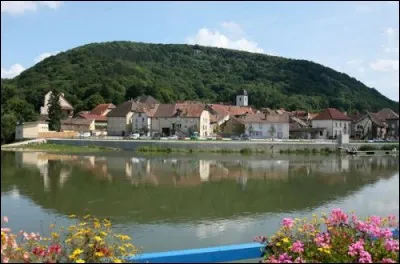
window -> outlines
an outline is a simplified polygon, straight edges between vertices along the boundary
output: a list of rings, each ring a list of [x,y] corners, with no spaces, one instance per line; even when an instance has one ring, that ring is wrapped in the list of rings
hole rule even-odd
[[[139,117],[141,117],[141,113],[138,113]]]
[[[323,136],[323,131],[321,131],[319,132],[320,136]]]
[[[143,118],[142,116],[142,122],[146,121],[145,120],[144,116]]]
[[[338,123],[336,121],[335,125],[336,123],[336,127],[338,127]]]
[[[180,128],[179,129],[181,128],[181,124],[176,124],[176,128]]]
[[[342,123],[340,121],[339,125],[340,123],[340,127],[342,127]]]

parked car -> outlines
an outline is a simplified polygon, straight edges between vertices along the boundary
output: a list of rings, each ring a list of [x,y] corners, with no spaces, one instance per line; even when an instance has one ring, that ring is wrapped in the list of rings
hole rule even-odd
[[[216,138],[216,140],[223,140],[223,137],[221,135],[217,135]]]
[[[240,137],[238,136],[233,136],[232,135],[231,140],[240,140]]]
[[[129,135],[129,139],[139,139],[140,138],[140,134],[136,133],[133,133]]]
[[[90,132],[83,132],[85,133],[80,133],[80,137],[86,138],[91,136]]]
[[[151,139],[154,140],[160,140],[161,138],[161,134],[159,133],[155,133],[152,137]]]
[[[169,136],[168,139],[171,140],[178,140],[178,136],[176,135],[171,135],[173,136]]]
[[[193,132],[193,133],[190,138],[192,140],[198,140],[199,139],[199,135],[198,132]]]
[[[147,140],[151,139],[151,137],[144,135],[142,135],[138,138],[141,140]]]
[[[242,134],[240,138],[242,140],[251,140],[251,139],[248,135],[244,134]]]

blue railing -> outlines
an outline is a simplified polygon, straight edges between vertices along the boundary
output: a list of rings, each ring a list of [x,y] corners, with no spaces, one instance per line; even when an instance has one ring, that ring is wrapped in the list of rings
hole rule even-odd
[[[126,258],[127,262],[144,263],[212,263],[236,261],[260,258],[262,257],[265,245],[260,243],[248,243],[246,244],[240,244],[225,246],[214,247],[195,249],[182,250],[162,252],[152,253],[145,253]],[[399,237],[399,229],[392,229],[393,236],[397,238]]]

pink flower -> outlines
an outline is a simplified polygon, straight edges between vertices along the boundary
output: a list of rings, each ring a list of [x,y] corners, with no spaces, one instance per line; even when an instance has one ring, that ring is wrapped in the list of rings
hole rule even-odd
[[[269,257],[266,261],[266,263],[281,263],[275,258],[276,257],[272,255],[272,256]]]
[[[397,240],[389,239],[388,238],[385,242],[384,246],[387,251],[391,251],[396,252],[394,251],[399,251],[399,241]]]
[[[389,226],[391,227],[395,227],[399,224],[398,223],[396,219],[396,216],[393,215],[389,215],[388,218],[389,222]]]
[[[333,208],[330,216],[328,219],[327,224],[332,225],[336,225],[342,223],[347,223],[348,221],[348,217],[345,213],[344,214],[340,208]]]
[[[395,261],[389,258],[383,258],[381,263],[397,263]]]
[[[7,216],[4,216],[3,219],[4,223],[8,223],[9,220]]]
[[[299,253],[304,252],[304,245],[301,241],[297,240],[297,241],[293,243],[292,247],[292,251],[296,253]]]
[[[305,260],[304,261],[301,257],[297,257],[294,262],[295,263],[306,263]]]
[[[292,263],[292,257],[287,254],[288,253],[284,253],[280,255],[278,259],[279,261],[279,263]]]
[[[314,239],[314,241],[318,247],[322,247],[327,246],[330,244],[330,237],[329,233],[318,233]]]
[[[367,232],[369,229],[369,224],[367,224],[360,220],[357,220],[355,223],[356,229],[361,232]]]
[[[380,217],[378,216],[371,216],[369,220],[370,220],[370,222],[377,226],[381,226],[382,222]]]
[[[294,223],[294,220],[290,218],[283,218],[282,225],[287,228],[289,228],[289,229],[293,227]]]
[[[1,262],[4,263],[8,263],[9,262],[9,258],[8,257],[4,257]]]
[[[381,230],[381,231],[378,237],[383,238],[391,238],[393,235],[392,231],[388,228],[384,228],[382,229]]]
[[[23,254],[23,258],[25,262],[29,261],[30,257],[29,258],[29,254],[30,253],[26,252]]]
[[[363,248],[364,242],[361,238],[360,240],[355,243],[353,243],[353,244],[349,246],[348,254],[351,256],[355,256],[361,252],[364,251],[364,246]]]
[[[362,250],[360,253],[360,255],[359,262],[362,263],[372,263],[372,259],[370,253],[366,251]]]

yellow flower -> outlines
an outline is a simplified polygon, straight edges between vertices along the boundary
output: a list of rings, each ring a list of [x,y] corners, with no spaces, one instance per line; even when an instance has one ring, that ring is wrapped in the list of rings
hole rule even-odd
[[[52,224],[48,227],[53,228],[55,228],[56,225],[54,224]]]
[[[94,222],[94,227],[95,229],[99,229],[101,226],[99,222]]]
[[[79,223],[79,226],[84,226],[88,223],[84,222],[83,223]]]
[[[100,236],[96,236],[94,237],[95,241],[99,242],[103,240],[102,239]]]
[[[118,248],[122,253],[125,252],[125,248],[123,246],[119,246]]]
[[[72,231],[76,229],[76,226],[72,225],[73,226],[69,226],[68,229],[70,231]]]
[[[324,249],[324,252],[327,254],[331,254],[331,253],[330,249]]]
[[[121,260],[117,258],[114,258],[112,259],[113,263],[122,263],[122,260]]]
[[[59,238],[59,234],[55,232],[52,232],[51,234],[52,238],[56,239]]]
[[[103,236],[107,236],[107,233],[103,231],[102,231],[99,233]]]
[[[97,257],[103,257],[104,255],[104,253],[102,252],[96,252],[95,255]]]
[[[104,227],[111,227],[111,223],[104,223]]]
[[[83,254],[83,250],[79,249],[75,249],[72,254],[76,256],[81,254],[82,252]]]
[[[95,245],[91,243],[92,244],[88,244],[89,247],[91,248]]]
[[[321,252],[325,249],[322,248],[318,248],[317,250]]]
[[[279,246],[277,247],[281,246],[281,243],[277,242],[279,243],[276,243],[276,246]]]
[[[79,259],[74,262],[76,263],[85,263],[85,261],[81,259]]]
[[[303,229],[302,228],[298,228],[299,233],[300,232],[303,232]]]
[[[69,215],[69,218],[76,218],[76,215],[72,214],[73,215]]]
[[[85,219],[91,218],[90,217],[89,213],[88,215],[84,216],[84,220]]]
[[[287,243],[289,243],[289,239],[286,237],[282,239],[282,242]]]

